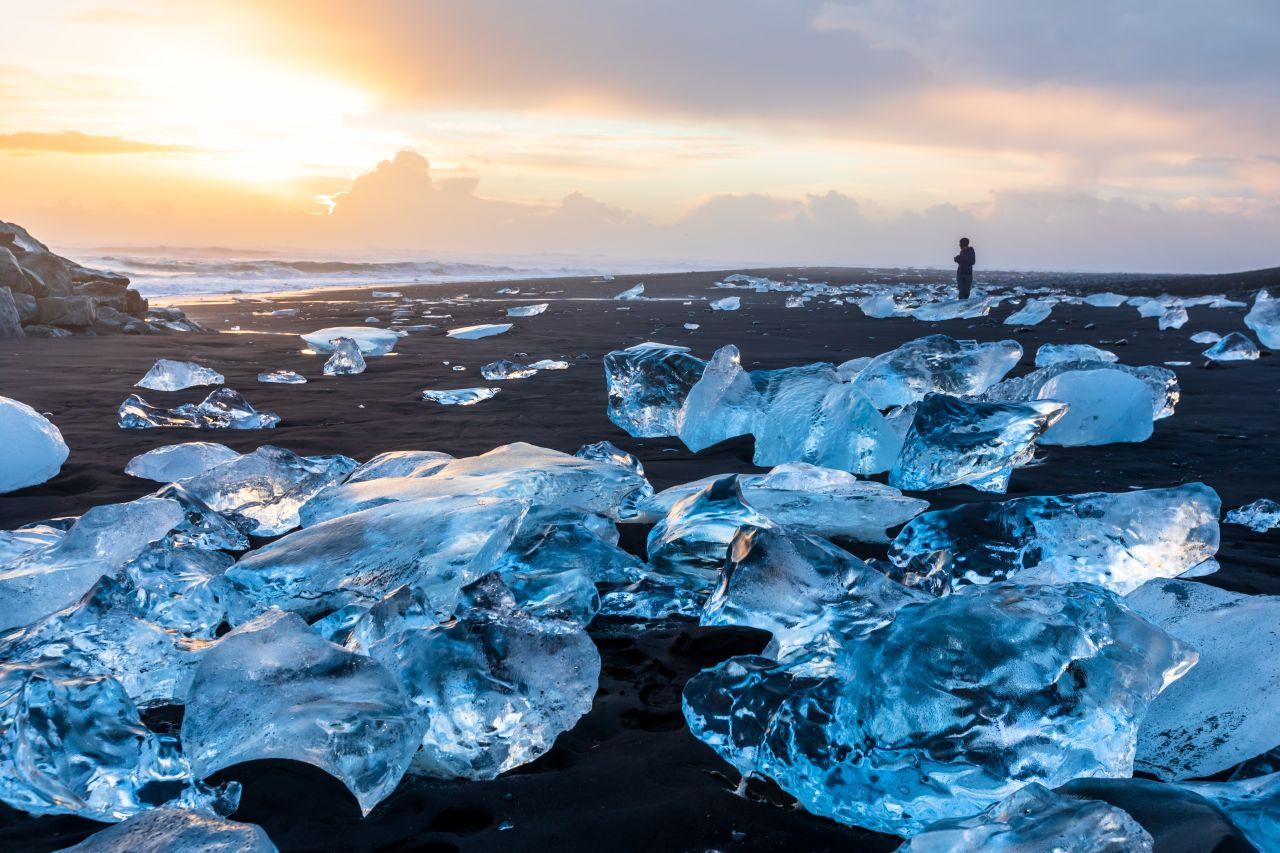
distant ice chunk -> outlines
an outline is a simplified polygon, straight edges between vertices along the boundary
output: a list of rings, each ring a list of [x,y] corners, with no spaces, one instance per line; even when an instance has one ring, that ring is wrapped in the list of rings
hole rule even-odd
[[[493,398],[500,392],[501,388],[485,387],[442,390],[431,389],[422,391],[422,399],[445,405],[454,406],[470,406]]]
[[[1158,325],[1159,330],[1163,331],[1169,329],[1179,329],[1189,320],[1188,315],[1185,309],[1182,305],[1173,305],[1166,310],[1159,318]]]
[[[1223,336],[1218,333],[1210,331],[1202,331],[1191,336],[1190,340],[1195,343],[1206,344],[1214,344],[1221,340]]]
[[[0,433],[3,437],[0,447],[0,494],[45,482],[57,475],[69,455],[69,450],[58,428],[49,420],[24,403],[0,395]]]
[[[1210,360],[1219,362],[1249,360],[1255,360],[1260,357],[1260,353],[1256,345],[1244,334],[1237,332],[1232,332],[1222,338],[1209,348],[1204,351],[1203,355]]]
[[[1262,345],[1271,349],[1280,349],[1280,301],[1272,298],[1267,290],[1263,289],[1256,294],[1254,304],[1244,319],[1245,325],[1252,329]]]
[[[1214,558],[1219,545],[1218,517],[1221,503],[1214,490],[1198,482],[1173,488],[1021,498],[1000,502],[966,504],[917,516],[899,533],[888,552],[897,580],[938,594],[963,586],[1008,580],[1026,584],[1093,583],[1124,595],[1151,579],[1176,577]]]
[[[123,822],[97,832],[78,844],[64,849],[63,853],[157,853],[164,851],[178,853],[278,853],[264,830],[254,824],[224,819],[208,812],[163,806],[141,812]]]
[[[1274,700],[1280,688],[1280,597],[1242,594],[1194,582],[1179,580],[1152,580],[1128,595],[1126,601],[1135,611],[1173,637],[1198,651],[1199,662],[1186,676],[1169,687],[1150,707],[1139,732],[1136,767],[1166,780],[1209,777],[1280,745],[1280,705]]]
[[[152,406],[138,395],[130,395],[120,406],[118,412],[120,429],[141,429],[163,427],[181,427],[211,429],[261,429],[274,428],[281,420],[275,412],[259,412],[235,390],[223,387],[213,391],[199,404],[182,404],[170,410]]]
[[[735,311],[740,309],[741,305],[741,297],[731,296],[709,302],[709,307],[714,311]]]
[[[1008,340],[990,343],[954,339],[938,334],[915,339],[871,359],[851,381],[879,410],[921,401],[929,392],[961,396],[979,394],[1001,380],[1021,359],[1024,350],[1016,341]]]
[[[476,340],[505,333],[512,328],[513,324],[481,324],[452,329],[447,332],[448,337],[461,340]]]
[[[1088,305],[1095,307],[1117,307],[1123,305],[1128,300],[1124,295],[1112,292],[1103,292],[1105,293],[1093,294],[1084,297],[1083,301]]]
[[[613,297],[616,300],[637,300],[645,298],[643,295],[645,291],[645,287],[644,283],[639,283]]]
[[[539,303],[530,305],[522,306],[510,307],[506,309],[506,315],[510,317],[523,317],[536,316],[545,312],[549,306],[549,303]]]
[[[159,359],[141,380],[136,383],[136,387],[160,391],[175,391],[198,386],[221,385],[226,380],[223,375],[211,369],[192,362],[163,359]]]
[[[503,359],[484,365],[481,369],[481,374],[484,379],[492,381],[501,380],[510,380],[527,378],[536,374],[538,370],[530,365],[526,365]]]
[[[364,815],[394,790],[420,741],[421,725],[392,674],[383,665],[324,640],[295,614],[273,611],[235,629],[207,652],[193,680],[182,723],[182,740],[195,771],[201,777],[245,761],[272,758],[292,759],[316,766],[340,780],[356,798]]]
[[[611,421],[634,437],[662,437],[677,435],[679,413],[689,392],[702,376],[707,363],[691,355],[689,348],[655,343],[644,343],[622,350],[612,351],[606,355],[604,361],[608,393],[608,415]]]
[[[1035,366],[1039,368],[1047,367],[1062,363],[1077,362],[1089,362],[1112,363],[1119,361],[1117,354],[1086,344],[1056,344],[1048,343],[1043,345],[1036,351]]]
[[[531,363],[529,367],[538,371],[555,371],[566,370],[571,366],[568,362],[561,360],[547,359],[543,359]]]
[[[1280,504],[1273,500],[1263,498],[1228,512],[1224,518],[1227,523],[1247,526],[1256,532],[1265,532],[1280,526]]]
[[[930,394],[919,404],[904,440],[901,452],[889,474],[889,483],[896,488],[921,491],[965,484],[982,491],[1005,492],[1013,468],[1026,464],[1034,455],[1034,441],[1067,413],[1065,404],[1048,401],[1036,401],[1023,404],[998,404],[966,401],[943,394]]]
[[[337,347],[337,342],[343,338],[355,341],[362,354],[366,356],[380,356],[391,353],[403,335],[395,331],[372,328],[365,326],[346,326],[344,327],[329,327],[300,336],[316,353],[332,353]]]
[[[924,304],[912,311],[911,316],[918,320],[932,322],[960,319],[973,319],[988,315],[999,300],[988,297],[975,296],[968,299],[943,300]]]
[[[333,346],[332,353],[324,365],[323,372],[325,376],[351,375],[363,373],[366,368],[366,364],[358,343],[350,338],[339,338],[332,341]]]
[[[1052,297],[1028,299],[1024,306],[1004,319],[1003,324],[1010,325],[1035,326],[1047,319],[1058,300]]]
[[[373,290],[371,293],[372,298],[377,299],[382,299],[401,298],[403,294],[399,291],[385,291]]]
[[[285,370],[275,370],[273,371],[258,373],[258,382],[268,384],[305,384],[307,381],[305,377],[293,371]]]
[[[1103,802],[1061,795],[1033,782],[974,816],[944,820],[930,825],[899,848],[898,853],[1044,853],[1048,851],[1070,851],[1074,853],[1152,853],[1155,843],[1150,834],[1124,810]]]
[[[861,300],[857,304],[866,316],[879,319],[895,316],[899,314],[899,308],[891,291],[883,290]]]
[[[195,476],[219,464],[239,458],[241,454],[224,445],[210,442],[188,442],[159,447],[131,459],[124,469],[126,473],[132,476],[164,483],[174,482]]]

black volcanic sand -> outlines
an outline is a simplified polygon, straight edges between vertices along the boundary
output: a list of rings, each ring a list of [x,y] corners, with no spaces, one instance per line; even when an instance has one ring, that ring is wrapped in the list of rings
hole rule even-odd
[[[386,319],[399,300],[373,298],[369,290],[337,290],[276,296],[271,303],[185,302],[189,315],[214,329],[239,333],[0,341],[0,392],[51,415],[73,452],[59,476],[47,483],[0,497],[0,529],[142,496],[156,486],[121,473],[129,458],[161,445],[192,440],[218,440],[242,452],[270,442],[304,454],[344,453],[363,460],[388,449],[431,449],[469,456],[517,440],[571,452],[582,444],[606,439],[638,455],[657,489],[717,473],[751,471],[751,439],[732,440],[693,456],[675,439],[632,439],[606,418],[602,355],[645,340],[684,344],[704,358],[728,342],[740,346],[745,367],[773,368],[873,355],[935,331],[977,340],[1017,339],[1027,352],[1014,374],[1032,370],[1035,349],[1042,343],[1088,343],[1114,350],[1131,366],[1181,360],[1182,402],[1143,444],[1043,449],[1043,464],[1016,471],[1007,497],[1171,486],[1200,479],[1219,490],[1226,510],[1277,493],[1280,457],[1275,451],[1280,358],[1208,369],[1190,334],[1242,330],[1244,309],[1191,308],[1185,328],[1163,332],[1134,309],[1058,306],[1041,326],[1021,329],[1000,324],[1014,308],[1002,304],[991,318],[934,323],[867,319],[857,307],[815,300],[803,309],[783,309],[785,295],[711,288],[717,273],[689,273],[592,282],[585,279],[386,287],[420,299],[471,296],[463,305],[423,306],[423,312],[453,315],[436,329],[404,338],[393,356],[369,359],[366,374],[323,378],[323,357],[303,354],[297,334],[333,325],[361,325],[370,314]],[[261,824],[281,850],[893,850],[898,840],[808,815],[770,785],[752,783],[745,796],[735,795],[736,774],[686,731],[680,709],[680,691],[687,677],[730,656],[760,651],[768,637],[758,632],[672,623],[638,634],[623,625],[599,621],[591,628],[604,660],[595,708],[544,757],[489,783],[407,780],[365,820],[341,784],[308,765],[274,760],[244,764],[218,775],[245,784],[238,819]],[[199,361],[218,370],[258,408],[277,411],[284,420],[271,431],[120,430],[115,410],[157,357]],[[1224,524],[1219,572],[1205,581],[1249,593],[1280,593],[1276,537]],[[1005,277],[1023,284],[1153,294],[1248,293],[1240,288],[1275,284],[1276,275],[1167,280],[1018,274]],[[0,849],[49,850],[77,842],[100,826],[72,816],[37,818],[0,806]],[[1161,840],[1159,850],[1204,850],[1221,828],[1204,826],[1200,835],[1172,831],[1182,808],[1154,801],[1137,810]],[[498,358],[569,360],[572,368],[511,382],[485,382],[478,368]],[[510,333],[477,341],[449,340],[442,331],[455,326],[506,321],[504,308],[532,301],[552,303],[542,316],[514,319]],[[422,389],[501,385],[498,397],[471,407],[445,407],[419,399]],[[798,276],[834,284],[887,280],[882,271],[810,269],[760,271],[776,279]],[[957,488],[924,495],[936,507],[1003,497]],[[311,381],[299,386],[259,384],[255,375],[269,369],[296,369]],[[198,401],[210,388],[142,393],[154,405]],[[618,302],[608,298],[643,279],[650,301]],[[738,312],[712,312],[705,299],[740,295]],[[643,530],[624,528],[623,546],[642,549]],[[940,280],[940,273],[892,274],[889,279]],[[299,307],[300,317],[268,317],[265,311]]]

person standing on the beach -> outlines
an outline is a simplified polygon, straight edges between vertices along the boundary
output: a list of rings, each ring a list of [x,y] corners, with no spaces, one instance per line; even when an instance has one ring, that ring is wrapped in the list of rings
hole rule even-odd
[[[973,278],[973,268],[976,262],[976,251],[971,247],[969,238],[963,237],[959,240],[960,252],[953,258],[957,265],[957,282],[960,299],[964,300],[970,297]]]

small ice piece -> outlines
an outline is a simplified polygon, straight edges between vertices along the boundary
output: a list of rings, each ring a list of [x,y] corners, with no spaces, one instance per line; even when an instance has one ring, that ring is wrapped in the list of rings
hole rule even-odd
[[[1185,677],[1169,687],[1151,706],[1139,732],[1136,767],[1167,781],[1211,776],[1280,745],[1280,705],[1274,699],[1280,687],[1280,596],[1247,595],[1185,580],[1152,580],[1128,595],[1126,601],[1132,609],[1176,639],[1199,651],[1199,662]]]
[[[1170,307],[1159,317],[1158,328],[1162,331],[1169,329],[1179,329],[1189,320],[1188,315],[1185,309],[1182,305],[1178,304]]]
[[[524,501],[458,496],[399,501],[377,506],[306,527],[247,554],[223,575],[234,593],[230,608],[237,623],[268,607],[296,611],[310,618],[353,603],[371,606],[399,586],[409,584],[424,590],[442,615],[451,611],[459,588],[489,571],[509,546],[529,506]],[[365,485],[384,484],[390,480],[374,480]],[[421,485],[430,477],[410,480]]]
[[[1128,300],[1124,295],[1112,292],[1103,292],[1105,293],[1094,294],[1084,297],[1085,304],[1095,307],[1118,307],[1124,304]]]
[[[401,685],[427,726],[409,772],[433,777],[486,780],[531,761],[550,749],[558,735],[569,729],[590,709],[599,684],[600,656],[592,640],[580,626],[568,621],[535,618],[519,608],[508,587],[495,575],[488,575],[469,587],[452,621],[428,626],[412,618],[397,618],[396,607],[411,603],[402,593],[374,607],[365,621],[354,626],[350,645],[399,674]]]
[[[275,309],[270,312],[270,316],[287,317],[295,317],[300,315],[300,309],[296,308],[286,308],[284,309]]]
[[[809,300],[809,297],[803,296],[788,296],[784,302],[784,308],[790,309],[803,308]]]
[[[608,393],[608,415],[611,421],[634,437],[663,437],[677,435],[679,427],[679,413],[688,393],[701,377],[707,363],[691,355],[688,347],[647,342],[622,350],[612,351],[605,356],[604,362]]]
[[[539,370],[531,365],[524,365],[510,360],[502,359],[482,366],[481,374],[484,379],[492,381],[527,378],[536,374]]]
[[[1280,504],[1270,499],[1263,498],[1228,512],[1225,517],[1226,523],[1244,525],[1257,532],[1265,532],[1280,526]]]
[[[135,457],[128,462],[124,470],[128,475],[163,483],[175,482],[195,476],[217,465],[239,458],[241,454],[224,445],[210,442],[188,442],[162,446]]]
[[[254,824],[224,819],[207,812],[165,806],[141,812],[123,822],[97,832],[78,844],[64,849],[63,853],[129,853],[171,851],[178,853],[201,851],[205,853],[279,853],[263,829]]]
[[[569,363],[561,360],[544,359],[531,363],[529,367],[538,371],[554,371],[565,370],[571,367]]]
[[[224,387],[215,390],[199,404],[183,404],[171,410],[153,406],[136,394],[129,396],[118,409],[119,427],[123,429],[142,429],[164,427],[182,427],[208,429],[273,429],[281,420],[275,412],[258,412],[235,390]]]
[[[531,305],[511,307],[506,309],[506,315],[510,317],[523,317],[536,316],[545,312],[549,306],[549,303],[540,303]]]
[[[338,341],[344,338],[354,340],[364,356],[382,356],[392,352],[402,335],[396,331],[361,327],[329,327],[301,336],[302,340],[308,344],[311,349],[318,353],[331,353],[336,349]]]
[[[740,309],[741,305],[740,297],[736,296],[731,296],[720,299],[711,301],[708,306],[714,311],[735,311]]]
[[[513,328],[512,324],[481,324],[452,329],[447,332],[448,337],[461,340],[475,340],[502,334]]]
[[[388,299],[397,298],[401,298],[403,294],[399,291],[385,291],[373,290],[371,293],[372,298],[378,299],[383,298]]]
[[[639,283],[613,297],[616,300],[635,300],[644,299],[645,283]]]
[[[904,440],[902,449],[889,475],[889,483],[896,488],[921,491],[965,484],[982,491],[1003,493],[1007,488],[1012,469],[1027,464],[1034,455],[1034,441],[1067,413],[1066,404],[1049,401],[1037,401],[1021,404],[997,404],[968,401],[942,394],[930,394],[919,404]]]
[[[268,372],[263,372],[258,374],[258,380],[261,383],[272,384],[305,384],[307,381],[305,377],[293,371],[285,370],[275,370]]]
[[[882,290],[871,296],[863,299],[857,303],[865,315],[871,318],[882,319],[898,315],[899,308],[891,291]]]
[[[1261,776],[1226,782],[1183,782],[1177,787],[1208,799],[1225,813],[1251,844],[1263,853],[1272,853],[1280,848],[1280,771]]]
[[[54,667],[9,664],[0,667],[0,755],[0,798],[13,807],[34,815],[72,814],[103,822],[116,822],[165,804],[220,814],[234,813],[240,798],[240,785],[234,782],[216,790],[195,778],[176,737],[154,734],[141,723],[139,712],[119,682],[107,675],[87,676]]]
[[[1119,361],[1117,354],[1086,344],[1056,344],[1048,343],[1043,345],[1037,350],[1035,358],[1035,367],[1042,368],[1062,363],[1077,362],[1089,362],[1112,363]]]
[[[1214,344],[1221,340],[1223,336],[1218,333],[1210,331],[1202,331],[1191,336],[1190,340],[1195,343],[1206,344]]]
[[[1026,584],[1094,583],[1125,595],[1150,579],[1176,577],[1212,559],[1218,550],[1220,500],[1214,490],[1198,482],[1173,488],[1021,498],[1000,502],[965,504],[949,509],[927,512],[909,521],[893,542],[888,554],[896,580],[938,594],[966,585],[1008,580]]]
[[[988,315],[997,302],[991,298],[984,298],[976,295],[968,299],[945,300],[923,304],[911,312],[911,316],[920,321],[935,322],[959,319],[974,319]]]
[[[1058,300],[1052,297],[1044,298],[1028,299],[1025,305],[1019,310],[1006,317],[1003,324],[1010,325],[1035,326],[1047,319]]]
[[[175,391],[198,386],[221,385],[226,380],[223,375],[211,369],[195,363],[168,359],[159,359],[141,380],[136,383],[136,387],[160,391]]]
[[[1038,398],[1067,404],[1069,410],[1039,438],[1042,445],[1079,446],[1142,442],[1152,435],[1154,422],[1149,388],[1142,380],[1122,371],[1106,368],[1091,370],[1071,370],[1056,375],[1039,388]]]
[[[212,468],[182,483],[187,490],[218,512],[231,516],[241,516],[250,522],[249,532],[258,536],[275,536],[299,526],[299,508],[327,486],[340,482],[358,466],[354,459],[340,455],[303,457],[283,448],[264,444],[254,451]]]
[[[325,376],[351,375],[363,373],[366,368],[365,360],[357,343],[352,338],[340,338],[334,340],[332,354],[324,365],[323,372]]]
[[[206,653],[193,679],[182,723],[182,743],[199,778],[242,762],[270,758],[291,759],[314,765],[337,778],[353,793],[365,815],[396,788],[421,740],[421,725],[393,676],[384,666],[365,656],[352,653],[321,638],[298,615],[273,611],[233,630]]]
[[[1024,350],[1016,341],[1010,340],[988,343],[954,339],[938,334],[915,339],[871,359],[851,381],[879,410],[921,401],[929,392],[965,396],[981,393],[1000,381],[1021,359]]]
[[[1253,306],[1245,316],[1244,323],[1253,331],[1263,346],[1273,349],[1280,349],[1280,307],[1279,300],[1273,299],[1267,290],[1263,289],[1256,294]]]
[[[1079,776],[1131,776],[1137,731],[1150,702],[1194,663],[1195,653],[1130,611],[1116,595],[1093,585],[1034,586],[996,584],[972,587],[959,594],[904,604],[873,630],[875,610],[867,607],[859,630],[846,632],[830,649],[814,651],[830,660],[816,678],[814,655],[798,654],[783,662],[757,656],[733,658],[688,680],[682,702],[690,731],[744,774],[768,776],[812,813],[883,832],[911,835],[937,820],[968,817],[1033,782],[1053,788]]]
[[[43,483],[56,476],[69,455],[69,450],[59,430],[52,422],[30,407],[16,400],[0,396],[0,435],[4,436],[0,444],[0,494]]]
[[[897,853],[1041,853],[1045,851],[1070,851],[1074,853],[1151,853],[1155,845],[1152,836],[1124,810],[1100,801],[1061,795],[1033,782],[974,816],[944,820],[930,825],[899,848]]]
[[[1249,360],[1255,360],[1260,357],[1260,353],[1256,345],[1244,334],[1237,332],[1231,332],[1203,352],[1204,356],[1209,360],[1219,362]]]
[[[381,322],[380,318],[374,316],[370,316],[365,318],[365,323],[370,324],[377,324]]]
[[[502,389],[494,387],[476,387],[472,388],[441,390],[424,390],[421,395],[423,399],[431,401],[444,405],[470,406],[495,397]]]

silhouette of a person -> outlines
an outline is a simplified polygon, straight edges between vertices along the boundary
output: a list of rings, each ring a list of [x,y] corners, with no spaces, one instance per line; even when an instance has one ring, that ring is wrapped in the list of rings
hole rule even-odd
[[[973,277],[973,268],[976,262],[976,251],[971,247],[969,238],[963,237],[959,240],[960,252],[953,258],[957,265],[957,282],[960,299],[970,299]]]

